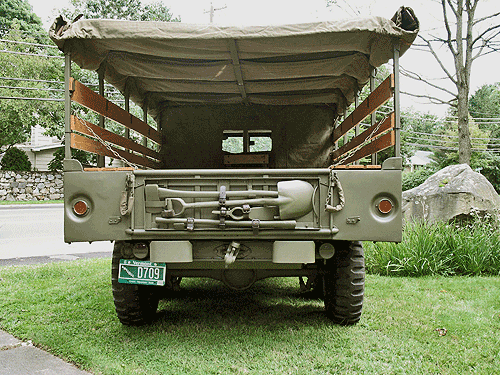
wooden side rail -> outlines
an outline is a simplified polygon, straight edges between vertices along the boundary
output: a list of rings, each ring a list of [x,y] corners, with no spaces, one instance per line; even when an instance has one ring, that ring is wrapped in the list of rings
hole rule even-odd
[[[100,155],[107,156],[113,158],[117,156],[104,145],[98,141],[90,138],[85,137],[76,133],[71,133],[71,147]],[[127,151],[116,148],[117,147],[110,146],[110,148],[122,157],[132,163],[144,166],[155,169],[155,168],[159,168],[159,163],[148,158],[131,153]]]
[[[71,117],[71,130],[91,137],[95,138],[94,133],[103,140],[131,151],[137,152],[148,156],[157,160],[161,160],[161,157],[159,153],[135,142],[132,140],[121,136],[95,125],[91,123],[81,119],[73,115]]]
[[[333,152],[332,155],[333,162],[335,162],[341,157],[354,149],[358,147],[368,140],[374,140],[380,135],[388,131],[393,129],[395,125],[395,115],[393,111],[384,119],[370,127],[362,133],[355,137],[338,149]]]
[[[151,127],[146,123],[129,113],[117,105],[111,102],[73,78],[70,78],[70,87],[72,92],[71,96],[71,100],[80,104],[107,118],[112,120],[145,136],[158,144],[161,144],[161,133]]]
[[[395,85],[394,76],[392,73],[387,79],[376,88],[338,127],[336,127],[333,133],[333,141],[336,142],[351,129],[362,122],[367,117],[388,101],[392,97]]]
[[[342,164],[348,164],[379,151],[385,150],[387,148],[395,145],[395,132],[393,129],[392,131],[383,135],[359,150],[354,153],[353,155],[342,161]]]

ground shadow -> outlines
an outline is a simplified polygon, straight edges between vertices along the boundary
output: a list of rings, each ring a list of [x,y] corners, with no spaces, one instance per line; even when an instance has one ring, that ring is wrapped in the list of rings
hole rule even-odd
[[[235,291],[216,281],[203,279],[195,282],[183,282],[179,291],[168,291],[160,303],[157,324],[178,324],[182,322],[186,324],[203,322],[206,326],[225,324],[229,326],[236,324],[240,325],[268,327],[273,330],[278,326],[288,325],[326,323],[330,321],[325,316],[323,302],[313,292],[301,293],[298,286],[298,281],[296,286],[271,279],[263,280],[244,291]]]

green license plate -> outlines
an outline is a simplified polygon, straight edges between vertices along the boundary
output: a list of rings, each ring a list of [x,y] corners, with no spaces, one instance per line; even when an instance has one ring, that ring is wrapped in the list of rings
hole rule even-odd
[[[126,259],[120,259],[118,278],[119,283],[144,285],[165,286],[166,263],[155,263],[147,261],[130,260]]]

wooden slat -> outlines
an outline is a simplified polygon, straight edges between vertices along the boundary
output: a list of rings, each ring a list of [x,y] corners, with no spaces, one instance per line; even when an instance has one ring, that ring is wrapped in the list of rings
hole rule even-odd
[[[395,116],[393,111],[390,115],[380,122],[370,127],[362,133],[356,137],[352,139],[347,143],[332,153],[333,161],[337,160],[341,156],[345,154],[353,149],[357,147],[367,140],[374,130],[379,126],[379,129],[373,134],[372,139],[390,129],[394,128],[395,124]]]
[[[341,137],[375,111],[392,97],[394,86],[394,76],[392,73],[387,79],[376,88],[353,112],[334,130],[333,139],[334,142],[341,138]]]
[[[332,166],[328,167],[331,169],[340,170],[366,170],[381,169],[381,166],[379,165],[339,165],[337,166]]]
[[[115,155],[103,145],[97,141],[93,139],[87,138],[81,135],[72,132],[71,137],[71,147],[85,151],[114,158],[117,156]],[[111,147],[115,151],[122,157],[130,162],[134,164],[140,165],[155,169],[159,167],[159,163],[153,161],[147,158],[132,154],[126,151],[121,150]]]
[[[107,118],[117,122],[147,137],[157,143],[161,145],[161,134],[146,123],[126,111],[117,105],[104,98],[73,78],[70,78],[70,87],[74,90],[70,99],[106,117]]]
[[[81,119],[76,116],[72,115],[71,118],[71,129],[82,134],[88,135],[95,138],[92,133],[87,127],[88,126],[94,132],[102,139],[106,141],[122,147],[128,150],[138,152],[144,155],[146,155],[158,160],[161,160],[161,157],[159,153],[135,142],[134,141],[118,135],[100,127],[91,123]]]
[[[394,130],[383,135],[374,141],[359,150],[352,156],[344,161],[343,160],[343,164],[348,164],[379,151],[381,151],[391,146],[394,146],[395,142],[395,134]]]
[[[224,164],[229,165],[258,164],[269,164],[269,154],[232,154],[230,155],[224,155]]]

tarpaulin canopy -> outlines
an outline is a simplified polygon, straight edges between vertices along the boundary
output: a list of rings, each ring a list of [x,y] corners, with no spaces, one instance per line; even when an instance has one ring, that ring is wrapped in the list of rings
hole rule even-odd
[[[353,101],[356,94],[369,80],[371,68],[380,66],[392,59],[394,46],[399,43],[402,55],[416,38],[419,24],[411,9],[402,7],[392,19],[376,17],[339,21],[273,26],[231,27],[179,23],[84,19],[69,24],[59,17],[50,28],[50,36],[61,50],[71,54],[71,59],[84,69],[95,70],[104,67],[104,79],[123,93],[127,90],[132,100],[140,106],[146,103],[150,113],[156,116],[164,105],[223,104],[244,104],[287,105],[322,104],[334,105],[338,114],[342,113]]]

